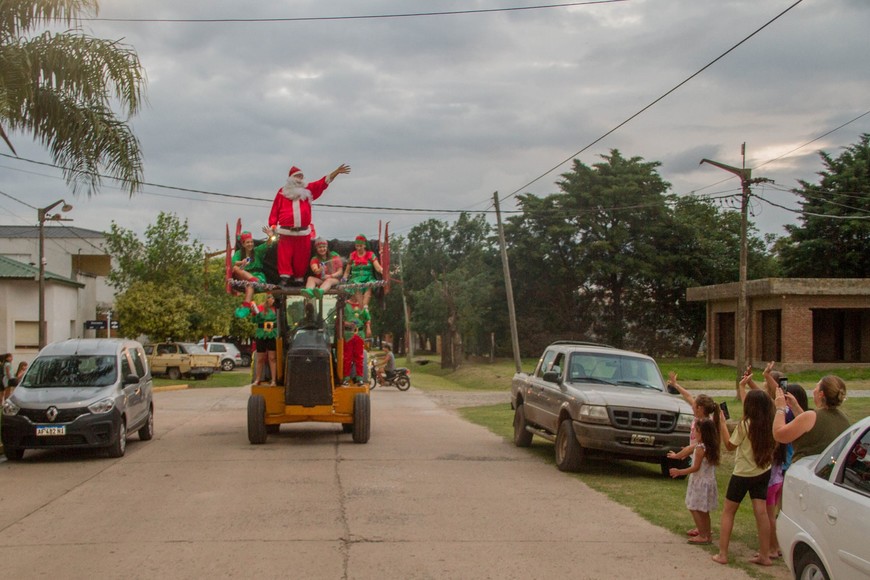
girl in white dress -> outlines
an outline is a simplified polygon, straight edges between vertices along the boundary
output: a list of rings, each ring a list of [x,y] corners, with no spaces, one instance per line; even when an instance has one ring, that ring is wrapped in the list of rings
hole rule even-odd
[[[712,543],[712,536],[710,512],[718,507],[718,490],[715,474],[715,466],[719,464],[720,454],[720,437],[716,423],[712,419],[706,418],[697,422],[696,428],[699,436],[694,449],[692,465],[686,469],[670,468],[669,473],[672,478],[689,475],[686,497],[686,505],[692,516],[699,534],[688,539],[689,544],[708,545]]]

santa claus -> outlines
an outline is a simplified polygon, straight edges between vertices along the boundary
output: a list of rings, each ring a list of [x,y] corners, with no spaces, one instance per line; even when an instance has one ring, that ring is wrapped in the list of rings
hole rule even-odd
[[[350,174],[350,166],[343,164],[332,172],[318,180],[306,184],[301,170],[293,165],[289,172],[287,182],[277,193],[269,217],[269,225],[279,236],[277,252],[277,267],[282,285],[287,286],[293,284],[301,286],[308,267],[310,255],[310,241],[313,235],[311,220],[312,213],[311,202],[318,199],[338,174]]]

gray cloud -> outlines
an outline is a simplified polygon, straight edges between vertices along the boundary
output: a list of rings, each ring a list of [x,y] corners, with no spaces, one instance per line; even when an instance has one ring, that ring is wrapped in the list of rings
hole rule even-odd
[[[320,232],[332,238],[377,233],[378,219],[390,220],[393,231],[404,232],[426,218],[453,219],[454,215],[356,211],[324,207],[328,204],[479,210],[489,206],[493,191],[508,194],[555,166],[632,115],[790,5],[791,1],[708,0],[636,1],[615,4],[508,13],[350,21],[216,24],[93,22],[86,24],[94,35],[123,39],[137,50],[148,73],[149,107],[132,122],[144,148],[147,181],[271,200],[293,163],[314,179],[347,161],[354,173],[339,178],[322,199],[314,217]],[[709,166],[697,167],[702,156],[738,166],[740,143],[747,142],[747,163],[753,167],[786,152],[867,110],[870,11],[865,1],[855,0],[837,3],[802,3],[669,97],[580,155],[589,164],[612,148],[662,163],[661,174],[679,195],[700,190],[727,177]],[[239,217],[251,228],[266,220],[269,201],[236,202],[151,188],[131,199],[109,186],[95,198],[76,203],[76,225],[106,230],[112,220],[140,232],[162,208],[187,218],[195,235],[209,245],[220,247],[225,224]],[[492,1],[366,2],[263,1],[248,5],[227,1],[161,0],[139,3],[103,0],[101,16],[143,18],[302,17],[504,7]],[[757,172],[789,187],[821,170],[816,150],[836,151],[870,129],[870,116]],[[68,194],[56,171],[0,159],[0,188],[40,206]],[[759,227],[778,234],[796,215],[767,206]],[[522,191],[551,194],[566,163]],[[22,157],[47,160],[46,152],[23,136],[14,136]],[[22,223],[33,210],[18,207],[5,223]],[[778,202],[791,203],[786,194],[775,192]],[[711,189],[734,188],[732,182]]]

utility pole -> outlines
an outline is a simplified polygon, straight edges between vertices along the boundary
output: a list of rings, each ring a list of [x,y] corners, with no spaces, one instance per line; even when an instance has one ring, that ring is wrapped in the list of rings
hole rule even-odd
[[[736,384],[740,381],[746,368],[748,359],[748,332],[749,322],[747,314],[748,309],[746,291],[748,252],[748,207],[751,194],[750,185],[758,183],[771,182],[772,180],[765,178],[752,179],[751,170],[745,167],[745,141],[741,146],[741,153],[743,160],[743,168],[738,168],[707,159],[702,159],[700,164],[707,163],[737,175],[741,181],[741,218],[738,297],[736,328],[737,334],[736,357]]]
[[[517,374],[522,371],[518,339],[518,334],[511,279],[503,226],[501,219],[499,200],[497,190],[494,194],[494,204],[496,212],[499,238],[507,298],[510,327],[514,359]]]
[[[407,340],[406,347],[406,357],[409,362],[412,361],[415,355],[414,346],[414,338],[412,333],[410,317],[410,313],[403,282],[402,284],[401,293],[402,297],[404,318],[405,320],[405,328]],[[403,277],[404,275],[402,264],[402,254],[400,250],[398,254],[399,260],[399,270]],[[391,346],[395,349],[395,344]]]
[[[44,225],[46,220],[57,221],[73,221],[62,217],[60,213],[48,214],[53,209],[62,203],[61,212],[70,212],[74,207],[61,199],[45,207],[37,209],[38,213],[39,235],[39,264],[38,287],[38,341],[40,350],[47,345],[47,324],[45,314],[45,269],[46,263],[44,243]]]

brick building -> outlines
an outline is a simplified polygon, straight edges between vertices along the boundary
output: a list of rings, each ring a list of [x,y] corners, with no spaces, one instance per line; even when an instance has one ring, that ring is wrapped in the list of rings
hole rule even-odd
[[[870,366],[870,279],[792,279],[771,278],[748,281],[746,288],[748,311],[747,351],[749,360],[757,367],[767,361],[777,361],[779,369],[796,371],[812,368],[835,368],[845,366]],[[738,283],[687,288],[687,300],[706,303],[707,363],[736,365]]]

